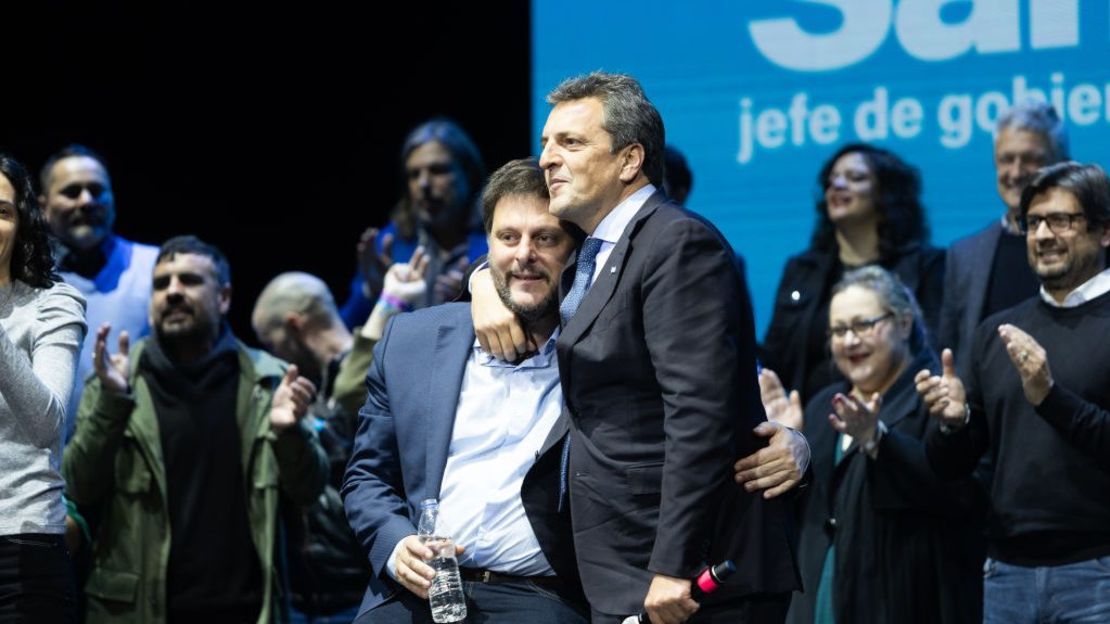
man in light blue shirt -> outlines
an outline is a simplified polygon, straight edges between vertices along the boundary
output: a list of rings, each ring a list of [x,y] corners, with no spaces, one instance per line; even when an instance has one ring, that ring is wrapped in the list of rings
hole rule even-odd
[[[533,160],[512,161],[492,175],[483,197],[483,216],[490,243],[489,261],[501,298],[523,321],[535,350],[518,363],[505,363],[482,351],[474,337],[468,304],[447,304],[396,317],[379,343],[368,379],[369,389],[343,491],[349,521],[366,550],[374,574],[357,623],[432,621],[426,598],[433,572],[425,562],[432,554],[415,535],[420,500],[438,497],[441,509],[438,530],[456,539],[470,616],[486,622],[586,623],[565,507],[560,510],[561,441],[566,430],[554,346],[558,331],[558,276],[581,234],[549,214],[544,176]]]

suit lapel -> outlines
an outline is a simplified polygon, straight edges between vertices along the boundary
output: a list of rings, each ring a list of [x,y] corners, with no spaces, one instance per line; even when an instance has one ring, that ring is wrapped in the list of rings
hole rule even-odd
[[[965,315],[970,330],[968,334],[968,339],[972,336],[976,327],[983,317],[993,260],[1003,232],[1001,224],[996,220],[989,230],[989,234],[973,256],[973,260],[981,265],[970,271],[971,278],[969,282],[967,291],[968,300]]]
[[[590,287],[576,312],[563,329],[559,341],[565,344],[576,344],[598,315],[612,296],[623,272],[625,261],[631,247],[631,242],[641,225],[656,209],[664,200],[661,192],[655,192],[644,204],[629,223],[614,247],[601,271]],[[575,266],[568,266],[570,280],[568,284],[566,269],[563,275],[563,281],[568,291],[573,279]]]
[[[431,381],[428,389],[429,397],[425,412],[421,415],[424,420],[426,434],[425,473],[427,480],[428,496],[438,498],[448,455],[461,385],[474,340],[472,324],[468,313],[465,319],[455,324],[442,324],[438,328],[436,345],[427,379]]]
[[[569,430],[568,412],[564,401],[564,406],[559,417],[553,425],[537,456],[542,456],[555,445],[560,442]]]

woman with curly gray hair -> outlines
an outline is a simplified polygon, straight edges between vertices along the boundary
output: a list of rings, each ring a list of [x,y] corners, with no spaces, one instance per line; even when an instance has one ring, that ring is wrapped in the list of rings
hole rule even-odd
[[[939,364],[927,341],[921,312],[912,293],[895,275],[880,267],[870,266],[848,272],[831,290],[826,333],[832,360],[844,379],[817,392],[803,408],[796,392],[787,395],[774,372],[764,368],[759,379],[769,418],[803,429],[812,449],[812,485],[799,495],[800,530],[798,552],[805,593],[795,593],[787,620],[792,624],[815,623],[900,624],[906,622],[957,624],[980,621],[982,540],[975,528],[986,506],[985,489],[973,478],[947,483],[935,476],[925,460],[924,438],[936,425],[916,392],[913,375],[921,369],[937,370]]]

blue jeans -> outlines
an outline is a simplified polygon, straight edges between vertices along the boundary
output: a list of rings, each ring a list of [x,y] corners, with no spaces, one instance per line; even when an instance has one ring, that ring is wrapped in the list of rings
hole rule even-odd
[[[527,581],[503,583],[486,583],[464,582],[463,586],[467,599],[467,623],[496,624],[587,624],[586,616],[557,594]],[[359,617],[354,624],[432,624],[429,603],[402,589],[396,596]]]
[[[1008,564],[988,558],[984,566],[984,624],[1023,624],[1060,623],[1093,624],[1110,622],[1110,556],[1076,563],[1049,567],[1026,567]]]

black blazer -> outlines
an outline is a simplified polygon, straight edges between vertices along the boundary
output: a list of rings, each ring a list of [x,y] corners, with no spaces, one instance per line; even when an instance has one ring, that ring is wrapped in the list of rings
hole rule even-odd
[[[962,362],[961,350],[969,347],[974,330],[982,320],[991,276],[992,263],[1003,231],[1000,221],[996,219],[983,230],[953,243],[947,254],[944,284],[945,298],[941,313],[938,348],[952,348],[957,363]]]
[[[809,341],[820,309],[829,305],[828,283],[836,264],[835,253],[811,249],[788,259],[775,298],[772,317],[761,351],[762,365],[775,370],[787,390],[797,389],[807,401],[813,396],[806,396],[805,383],[813,367],[820,365],[809,358]],[[934,247],[913,245],[881,263],[883,267],[892,272],[915,294],[931,337],[930,344],[934,346],[944,294],[945,251]],[[831,379],[840,379],[839,372],[832,371]]]
[[[617,616],[639,612],[653,573],[689,578],[706,563],[732,558],[740,569],[726,589],[713,595],[733,598],[760,592],[787,592],[799,586],[783,504],[747,493],[733,482],[731,463],[761,446],[750,430],[765,418],[756,379],[754,330],[746,290],[729,246],[713,226],[656,193],[645,203],[624,232],[578,310],[563,328],[557,343],[562,387],[571,422],[570,503],[575,544],[584,589],[594,611]],[[576,266],[572,260],[563,272],[561,286],[564,292],[572,285]]]
[[[818,587],[830,546],[835,545],[833,592],[836,621],[863,624],[911,623],[934,624],[968,624],[981,621],[982,521],[987,507],[986,490],[980,482],[969,477],[956,482],[943,482],[932,473],[925,456],[924,438],[936,425],[916,393],[913,376],[924,367],[936,371],[939,365],[931,351],[926,350],[918,355],[883,396],[879,416],[889,431],[881,440],[876,460],[861,453],[855,440],[837,462],[838,433],[827,423],[834,395],[852,390],[848,382],[837,382],[821,391],[805,407],[805,433],[812,451],[810,486],[799,494],[801,522],[799,557],[806,592],[794,594],[787,624],[806,624],[814,621]]]

